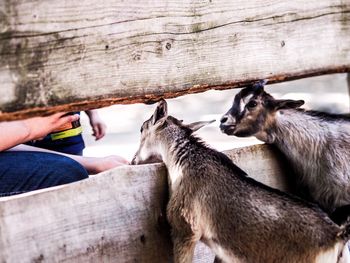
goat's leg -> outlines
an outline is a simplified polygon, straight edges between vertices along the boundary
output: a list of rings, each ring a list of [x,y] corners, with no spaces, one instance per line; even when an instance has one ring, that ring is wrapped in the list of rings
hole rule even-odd
[[[175,235],[177,234],[173,235],[174,251],[174,263],[192,263],[196,242],[192,236]]]

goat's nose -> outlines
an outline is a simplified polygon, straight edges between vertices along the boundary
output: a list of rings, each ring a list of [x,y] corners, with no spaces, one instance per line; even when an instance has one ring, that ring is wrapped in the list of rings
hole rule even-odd
[[[232,126],[236,125],[236,120],[231,114],[227,113],[225,115],[224,114],[220,120],[221,124],[219,125],[224,126]]]
[[[221,121],[220,119],[221,124],[225,124],[227,122],[228,118],[225,114],[221,119]]]

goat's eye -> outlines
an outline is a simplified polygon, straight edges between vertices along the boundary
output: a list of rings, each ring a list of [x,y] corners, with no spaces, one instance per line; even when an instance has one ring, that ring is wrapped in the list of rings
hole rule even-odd
[[[249,101],[249,103],[247,105],[248,108],[252,109],[256,107],[257,106],[257,102],[255,101]]]

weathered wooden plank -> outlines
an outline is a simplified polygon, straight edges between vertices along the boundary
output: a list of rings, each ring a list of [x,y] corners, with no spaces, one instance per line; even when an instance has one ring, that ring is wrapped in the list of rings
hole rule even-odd
[[[14,197],[0,198],[0,262],[119,262],[171,262],[171,245],[168,229],[163,222],[164,211],[168,195],[167,191],[166,170],[162,164],[122,167],[92,177],[87,180],[61,187],[52,188]],[[229,156],[233,157],[238,165],[245,169],[254,177],[260,180],[285,189],[285,172],[278,154],[271,146],[260,145],[229,151]],[[196,262],[212,262],[213,256],[207,247],[202,244],[196,251]]]
[[[222,89],[240,86],[255,79],[268,78],[272,82],[328,73],[350,71],[350,2],[346,0],[298,0],[294,1],[282,0],[235,0],[137,1],[105,0],[102,5],[92,0],[66,1],[35,0],[0,0],[0,112],[0,120],[19,118],[52,111],[83,109],[108,105],[114,103],[129,103],[153,101],[161,97],[172,97],[206,90],[211,88]]]
[[[171,245],[167,231],[158,223],[167,199],[166,180],[166,171],[163,165],[158,165],[138,167],[124,167],[92,177],[88,180],[57,189],[40,191],[20,197],[14,197],[5,199],[0,202],[0,210],[1,214],[0,223],[1,235],[0,240],[0,262],[154,262],[155,258],[162,262],[168,262],[170,258]]]
[[[293,184],[292,171],[282,153],[276,148],[272,146],[262,145],[255,145],[247,147],[239,148],[223,152],[230,157],[233,161],[235,163],[245,171],[248,175],[253,177],[259,181],[274,188],[276,188],[288,192],[295,192],[295,185]],[[281,175],[283,176],[283,180],[281,180]],[[288,180],[289,177],[292,180]]]
[[[348,90],[349,100],[350,98],[350,73],[348,73],[347,76],[347,82]]]

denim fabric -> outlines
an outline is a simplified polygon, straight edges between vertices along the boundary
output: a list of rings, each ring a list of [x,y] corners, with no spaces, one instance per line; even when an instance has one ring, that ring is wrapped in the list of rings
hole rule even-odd
[[[59,185],[66,184],[88,178],[88,174],[84,167],[75,161],[67,157],[50,153],[32,152],[6,151],[4,152],[0,152],[0,196],[6,196]]]
[[[30,141],[25,144],[33,146],[35,147],[42,148],[59,152],[76,155],[82,155],[85,145],[82,135],[81,134],[76,136],[60,139],[53,141],[50,136],[51,135],[46,136],[44,139],[35,141]]]

